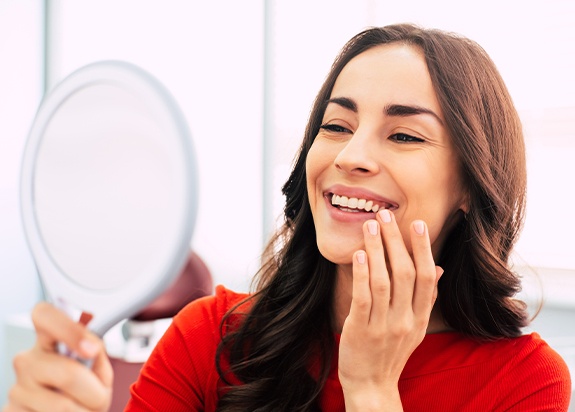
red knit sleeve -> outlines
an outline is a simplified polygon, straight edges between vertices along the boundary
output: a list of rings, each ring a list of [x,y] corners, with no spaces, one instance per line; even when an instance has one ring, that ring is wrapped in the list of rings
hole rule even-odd
[[[217,392],[218,376],[215,367],[215,353],[219,340],[219,326],[223,315],[230,306],[229,292],[222,287],[217,287],[216,295],[199,299],[186,306],[174,319],[172,323],[153,351],[143,368],[137,381],[131,388],[131,398],[125,411],[213,411],[217,402]]]
[[[550,411],[563,412],[568,410],[572,389],[569,370],[564,360],[534,332],[532,338],[525,346],[521,347],[515,357],[514,361],[510,363],[505,386],[509,395],[503,401],[502,407],[497,409],[508,411]]]

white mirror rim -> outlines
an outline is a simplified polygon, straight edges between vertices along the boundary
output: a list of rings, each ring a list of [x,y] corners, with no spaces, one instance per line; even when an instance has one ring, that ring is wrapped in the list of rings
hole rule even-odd
[[[159,82],[138,67],[122,62],[98,62],[76,71],[56,87],[42,102],[30,132],[23,161],[21,185],[21,204],[25,232],[47,295],[52,300],[64,300],[72,306],[95,314],[93,329],[105,329],[118,320],[132,314],[160,293],[178,273],[187,255],[196,214],[197,186],[194,152],[185,120],[173,98]]]

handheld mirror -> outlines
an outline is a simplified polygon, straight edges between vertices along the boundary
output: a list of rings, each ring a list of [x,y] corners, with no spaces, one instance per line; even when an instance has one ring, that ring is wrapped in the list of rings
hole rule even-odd
[[[42,101],[32,125],[24,153],[21,177],[21,206],[25,232],[47,299],[75,316],[84,311],[94,316],[88,327],[100,336],[119,321],[136,313],[168,287],[179,273],[189,252],[197,205],[196,176],[194,152],[185,120],[174,99],[158,81],[140,68],[124,62],[99,62],[81,68],[65,79]]]

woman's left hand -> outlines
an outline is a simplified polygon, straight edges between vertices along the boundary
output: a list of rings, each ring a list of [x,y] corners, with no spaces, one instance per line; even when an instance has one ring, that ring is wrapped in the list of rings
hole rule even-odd
[[[384,210],[377,214],[377,220],[370,220],[363,225],[366,251],[357,251],[353,257],[353,288],[350,312],[344,323],[341,337],[339,355],[339,376],[343,389],[347,410],[402,410],[398,389],[399,378],[409,357],[424,338],[433,306],[437,296],[437,283],[444,270],[436,266],[432,254],[428,231],[424,221],[414,221],[410,228],[410,234],[413,258],[409,254],[394,216],[390,211]],[[389,265],[389,271],[386,262],[386,254]]]

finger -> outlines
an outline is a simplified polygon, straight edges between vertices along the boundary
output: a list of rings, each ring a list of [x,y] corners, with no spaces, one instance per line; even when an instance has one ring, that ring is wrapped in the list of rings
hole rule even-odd
[[[412,259],[406,247],[401,233],[394,216],[389,210],[385,209],[378,212],[377,217],[381,225],[382,236],[391,271],[391,305],[398,308],[411,308],[415,284],[416,270]]]
[[[95,374],[106,388],[112,388],[113,382],[113,369],[108,356],[103,346],[102,349],[99,353],[95,359],[93,364],[92,369]]]
[[[385,320],[388,312],[390,297],[390,280],[386,265],[384,249],[380,231],[380,224],[375,220],[368,220],[363,224],[364,240],[368,260],[369,274],[369,284],[371,296],[372,297],[370,322],[374,322],[379,324]]]
[[[101,410],[106,408],[110,393],[110,389],[102,383],[93,371],[83,365],[72,358],[68,358],[55,353],[44,353],[39,356],[35,356],[33,359],[27,358],[30,363],[29,365],[24,365],[27,369],[29,375],[22,385],[27,388],[41,387],[52,388],[79,404],[94,410]]]
[[[10,389],[7,394],[7,399],[8,403],[6,404],[2,410],[2,412],[32,412],[32,410],[23,405],[20,399],[21,395],[19,395],[21,388],[18,387],[18,385],[13,385]]]
[[[369,265],[366,252],[362,250],[354,252],[352,268],[353,272],[352,293],[352,301],[349,315],[350,319],[363,325],[367,324],[369,321],[372,303],[372,299],[369,284]]]
[[[63,312],[47,302],[41,302],[35,306],[32,312],[32,320],[37,333],[37,344],[42,350],[52,352],[56,351],[56,343],[61,342],[73,351],[77,353],[83,358],[90,359],[97,355],[99,346],[96,337],[88,332],[85,326],[76,322]]]
[[[422,220],[416,220],[411,225],[410,230],[410,234],[412,246],[413,258],[416,270],[415,289],[413,295],[413,308],[415,316],[423,316],[428,318],[432,308],[434,292],[437,284],[437,272],[435,263],[433,258],[427,226]]]
[[[3,409],[2,408],[2,412],[34,412],[29,409],[10,403],[10,404],[5,405]]]
[[[2,412],[12,412],[31,411],[38,412],[59,410],[85,412],[90,410],[78,404],[72,399],[68,398],[53,390],[41,386],[31,387],[26,387],[19,385],[14,385],[8,394],[10,403]]]
[[[1,412],[34,412],[29,409],[18,406],[11,404],[9,404],[3,407],[5,408],[1,410],[3,411]]]

